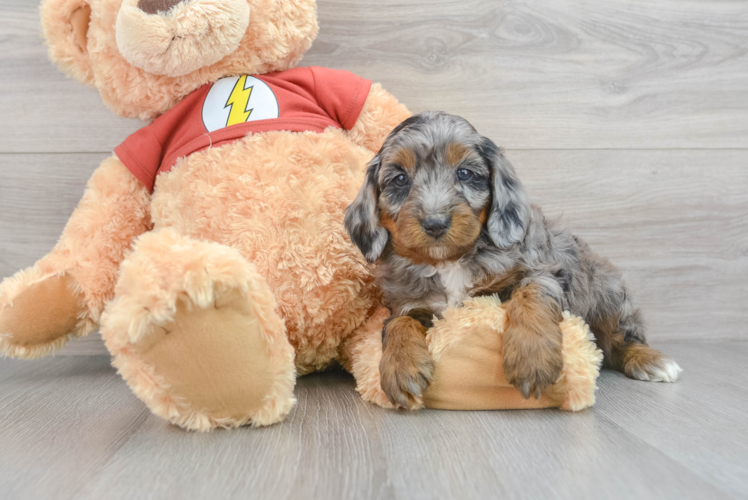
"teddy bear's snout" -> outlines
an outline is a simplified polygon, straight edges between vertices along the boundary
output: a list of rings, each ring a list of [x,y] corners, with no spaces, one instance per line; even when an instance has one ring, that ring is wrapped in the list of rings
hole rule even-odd
[[[215,63],[232,53],[239,47],[249,25],[250,13],[247,0],[124,0],[117,17],[116,30],[117,47],[127,62],[147,72],[174,77],[182,76]]]

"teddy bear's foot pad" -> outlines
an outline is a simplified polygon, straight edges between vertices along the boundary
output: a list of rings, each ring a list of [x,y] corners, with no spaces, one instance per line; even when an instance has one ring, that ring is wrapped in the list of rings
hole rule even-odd
[[[142,360],[149,365],[157,368],[157,373],[169,383],[172,396],[186,400],[194,410],[210,414],[215,418],[239,421],[257,413],[263,405],[264,399],[272,390],[273,380],[271,375],[268,343],[261,331],[261,327],[246,296],[238,290],[233,290],[216,299],[212,307],[200,308],[187,301],[182,301],[178,306],[174,321],[165,328],[136,344]]]
[[[0,353],[21,358],[32,358],[42,356],[62,347],[68,338],[76,329],[83,306],[82,294],[76,290],[76,284],[73,278],[67,275],[49,277],[29,284],[6,304],[0,307]]]
[[[138,397],[156,414],[182,427],[203,431],[219,427],[234,427],[247,424],[268,425],[282,420],[292,407],[295,376],[293,349],[287,339],[283,322],[276,312],[276,301],[266,282],[239,252],[214,242],[197,241],[171,230],[163,230],[142,236],[123,265],[113,301],[108,305],[102,320],[102,335],[115,358],[113,363]]]

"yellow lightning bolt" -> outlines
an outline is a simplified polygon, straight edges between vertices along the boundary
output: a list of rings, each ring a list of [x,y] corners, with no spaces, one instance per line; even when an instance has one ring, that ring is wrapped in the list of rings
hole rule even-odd
[[[246,122],[253,111],[247,109],[253,87],[245,88],[247,76],[245,74],[237,81],[227,102],[225,107],[231,107],[226,127],[229,126]]]

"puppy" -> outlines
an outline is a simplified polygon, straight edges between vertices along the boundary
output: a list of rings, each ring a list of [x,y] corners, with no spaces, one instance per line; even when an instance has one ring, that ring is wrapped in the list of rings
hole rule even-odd
[[[368,167],[363,186],[345,216],[345,229],[369,262],[377,261],[376,278],[391,316],[383,330],[383,355],[380,366],[382,388],[392,403],[409,409],[418,405],[431,380],[434,366],[424,338],[434,316],[439,317],[447,307],[459,307],[465,298],[497,293],[506,306],[508,324],[504,336],[503,368],[507,379],[526,397],[538,396],[559,378],[562,367],[562,336],[559,325],[564,309],[585,318],[604,354],[605,364],[637,380],[674,382],[682,370],[673,360],[647,346],[640,311],[633,305],[618,270],[608,260],[593,253],[586,242],[548,221],[537,206],[531,205],[521,182],[500,149],[462,118],[440,112],[429,112],[411,117],[394,129]]]

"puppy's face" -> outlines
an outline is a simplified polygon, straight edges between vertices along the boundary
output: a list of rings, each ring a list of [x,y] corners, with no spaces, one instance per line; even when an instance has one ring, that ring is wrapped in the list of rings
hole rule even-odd
[[[455,116],[437,112],[428,112],[408,119],[391,133],[381,150],[370,164],[365,182],[358,196],[346,213],[346,229],[370,262],[377,259],[389,238],[396,253],[419,263],[431,263],[458,258],[474,246],[484,226],[498,246],[510,246],[523,234],[529,207],[524,192],[511,167],[491,141],[479,135],[467,121]]]
[[[394,249],[399,254],[410,258],[416,262],[423,261],[430,262],[457,258],[474,245],[485,221],[490,197],[490,171],[481,158],[473,139],[475,134],[460,127],[448,133],[415,125],[402,130],[394,136],[380,158],[381,165],[377,181],[379,193],[377,202],[380,224],[389,231]]]

